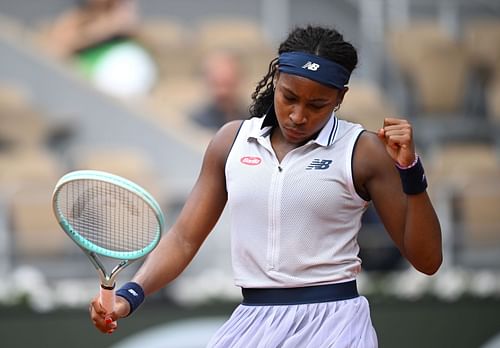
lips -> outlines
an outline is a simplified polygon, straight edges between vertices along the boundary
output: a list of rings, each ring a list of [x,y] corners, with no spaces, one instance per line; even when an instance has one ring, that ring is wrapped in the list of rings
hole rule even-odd
[[[304,137],[304,132],[299,131],[295,129],[291,128],[284,127],[284,131],[289,138],[299,139]]]

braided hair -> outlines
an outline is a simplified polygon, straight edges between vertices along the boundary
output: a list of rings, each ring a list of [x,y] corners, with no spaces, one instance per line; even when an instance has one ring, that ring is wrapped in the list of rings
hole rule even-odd
[[[344,40],[343,35],[334,29],[330,28],[308,25],[310,26],[296,28],[290,33],[285,41],[281,43],[278,50],[278,54],[295,51],[303,52],[313,54],[333,61],[343,66],[351,73],[355,68],[358,62],[357,50],[348,42]],[[260,117],[264,115],[272,104],[274,97],[273,79],[277,71],[278,57],[270,61],[267,73],[257,85],[255,91],[251,94],[252,102],[249,109],[251,117]]]

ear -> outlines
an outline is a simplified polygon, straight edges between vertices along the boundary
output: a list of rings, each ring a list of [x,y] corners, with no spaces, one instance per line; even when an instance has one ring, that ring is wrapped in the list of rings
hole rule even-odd
[[[349,87],[344,87],[344,88],[339,90],[339,93],[337,99],[337,105],[341,106],[339,105],[342,103],[345,96],[349,89]]]

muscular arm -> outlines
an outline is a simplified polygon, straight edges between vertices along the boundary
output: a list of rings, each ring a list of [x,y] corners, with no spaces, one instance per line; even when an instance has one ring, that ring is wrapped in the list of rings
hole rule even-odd
[[[227,156],[240,123],[236,121],[227,125],[220,130],[209,145],[205,154],[200,175],[177,220],[170,230],[163,236],[158,246],[148,257],[133,279],[143,287],[147,295],[156,291],[174,279],[185,269],[217,222],[224,208],[227,198],[225,175],[224,171]]]
[[[439,221],[428,195],[426,192],[415,195],[406,195],[403,191],[399,175],[395,166],[396,159],[402,166],[411,163],[412,155],[414,159],[414,145],[410,135],[409,140],[397,139],[396,144],[389,140],[390,135],[382,134],[378,136],[373,133],[366,132],[361,135],[355,150],[353,166],[357,191],[365,198],[371,198],[376,209],[386,229],[401,252],[416,269],[426,274],[434,274],[438,269],[442,261],[441,233]],[[393,151],[389,148],[397,149],[406,140],[410,141],[406,152],[408,158],[405,163],[400,163],[405,161],[398,151]]]

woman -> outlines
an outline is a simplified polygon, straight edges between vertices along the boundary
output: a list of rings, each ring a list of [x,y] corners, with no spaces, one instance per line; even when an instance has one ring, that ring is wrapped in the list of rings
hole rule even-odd
[[[138,41],[136,37],[139,21],[135,0],[85,0],[79,2],[78,6],[62,14],[49,29],[44,41],[44,45],[48,52],[57,58],[69,61],[74,64],[83,77],[88,78],[100,91],[119,97],[129,97],[145,95],[150,92],[156,82],[157,68],[150,54]]]
[[[114,320],[127,316],[142,302],[144,296],[156,291],[177,277],[189,263],[217,221],[227,202],[231,212],[232,254],[236,285],[242,287],[244,300],[210,342],[211,347],[377,347],[377,338],[371,322],[368,303],[357,291],[355,279],[361,268],[356,239],[362,215],[371,199],[388,232],[402,253],[416,269],[426,274],[434,274],[442,261],[440,225],[426,191],[426,183],[422,165],[415,152],[411,125],[405,120],[387,118],[377,134],[364,131],[361,126],[337,119],[335,112],[342,103],[349,77],[357,63],[357,51],[336,31],[325,27],[296,28],[279,47],[279,57],[271,62],[269,71],[254,91],[250,120],[230,122],[221,128],[207,148],[200,175],[177,221],[131,281],[118,290],[116,311],[105,314],[95,297],[91,304],[91,317],[98,329],[110,333],[117,327]]]

